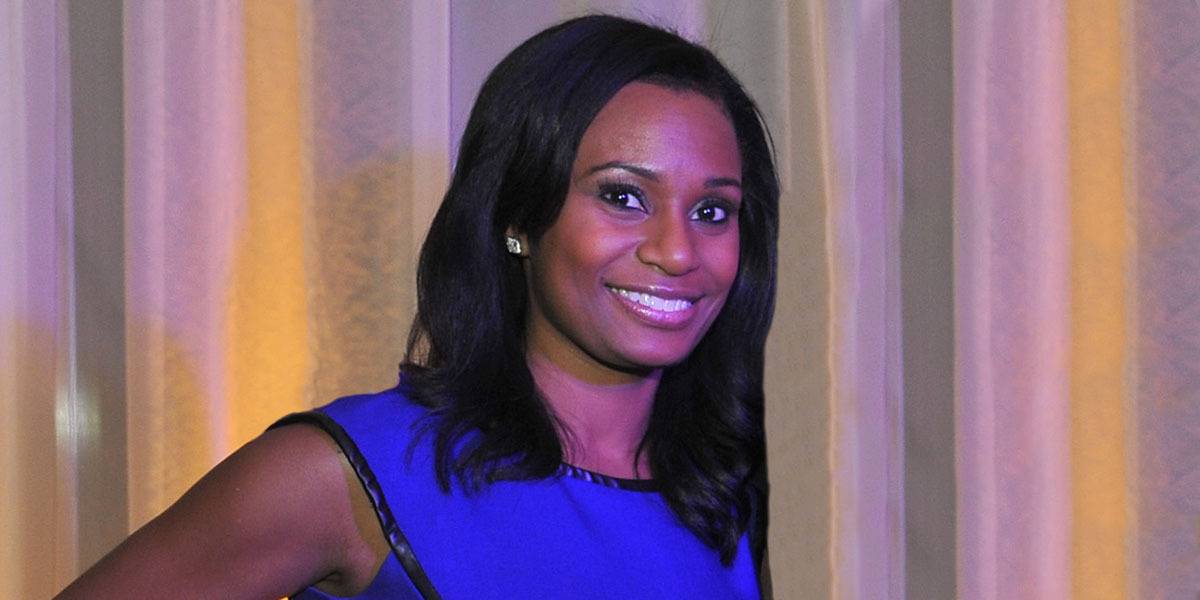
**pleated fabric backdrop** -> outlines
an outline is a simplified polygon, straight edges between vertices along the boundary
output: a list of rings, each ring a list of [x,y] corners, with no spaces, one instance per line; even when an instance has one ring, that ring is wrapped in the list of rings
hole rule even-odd
[[[1200,66],[1200,6],[1194,0],[938,1],[639,1],[533,0],[526,2],[219,2],[2,0],[0,6],[0,484],[0,573],[13,597],[49,597],[126,535],[171,503],[210,467],[284,413],[393,384],[414,302],[414,257],[449,177],[451,159],[479,83],[493,64],[519,41],[553,22],[591,10],[614,11],[664,24],[715,48],[758,99],[774,134],[784,186],[779,299],[769,348],[770,572],[774,598],[1195,598],[1200,592]]]

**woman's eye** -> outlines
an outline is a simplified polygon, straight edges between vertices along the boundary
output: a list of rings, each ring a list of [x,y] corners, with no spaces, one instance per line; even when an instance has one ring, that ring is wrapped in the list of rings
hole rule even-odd
[[[728,218],[728,212],[726,208],[718,204],[710,204],[699,207],[694,213],[693,219],[709,223],[724,223]]]
[[[605,187],[601,189],[600,196],[607,203],[621,208],[632,209],[644,211],[645,207],[641,194],[636,189],[623,187]]]

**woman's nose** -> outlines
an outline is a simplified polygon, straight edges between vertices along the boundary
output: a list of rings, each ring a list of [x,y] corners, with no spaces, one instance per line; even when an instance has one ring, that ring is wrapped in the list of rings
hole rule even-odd
[[[689,220],[686,216],[670,214],[659,214],[651,217],[646,223],[646,235],[637,248],[637,257],[642,263],[653,266],[668,275],[675,276],[683,275],[698,267],[698,257]]]

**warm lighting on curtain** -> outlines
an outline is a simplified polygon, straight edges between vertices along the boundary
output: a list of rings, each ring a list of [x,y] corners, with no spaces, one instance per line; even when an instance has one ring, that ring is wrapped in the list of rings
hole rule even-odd
[[[672,26],[713,46],[757,97],[774,135],[784,187],[778,305],[767,364],[771,504],[770,562],[775,598],[1193,598],[1200,590],[1200,355],[1200,118],[1200,7],[1192,0],[901,2],[886,0],[733,3],[722,0],[523,2],[492,6],[468,2],[222,2],[10,0],[0,7],[0,315],[0,574],[16,597],[48,597],[132,529],[158,514],[211,467],[282,414],[394,384],[414,303],[415,255],[449,177],[451,155],[482,76],[517,42],[548,24],[586,10],[619,10]]]

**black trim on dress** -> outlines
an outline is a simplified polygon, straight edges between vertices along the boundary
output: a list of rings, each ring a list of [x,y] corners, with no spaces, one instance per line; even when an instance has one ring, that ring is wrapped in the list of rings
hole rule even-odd
[[[656,481],[652,479],[631,479],[614,477],[565,463],[561,463],[555,474],[556,477],[569,477],[586,481],[607,487],[629,491],[646,492],[656,492],[660,489]]]
[[[436,590],[418,560],[411,546],[399,527],[386,501],[380,484],[358,447],[341,426],[326,414],[316,411],[308,411],[289,415],[276,422],[269,429],[300,423],[311,425],[321,429],[335,441],[349,461],[368,496],[389,545],[416,589],[425,600],[441,600],[441,596]]]

